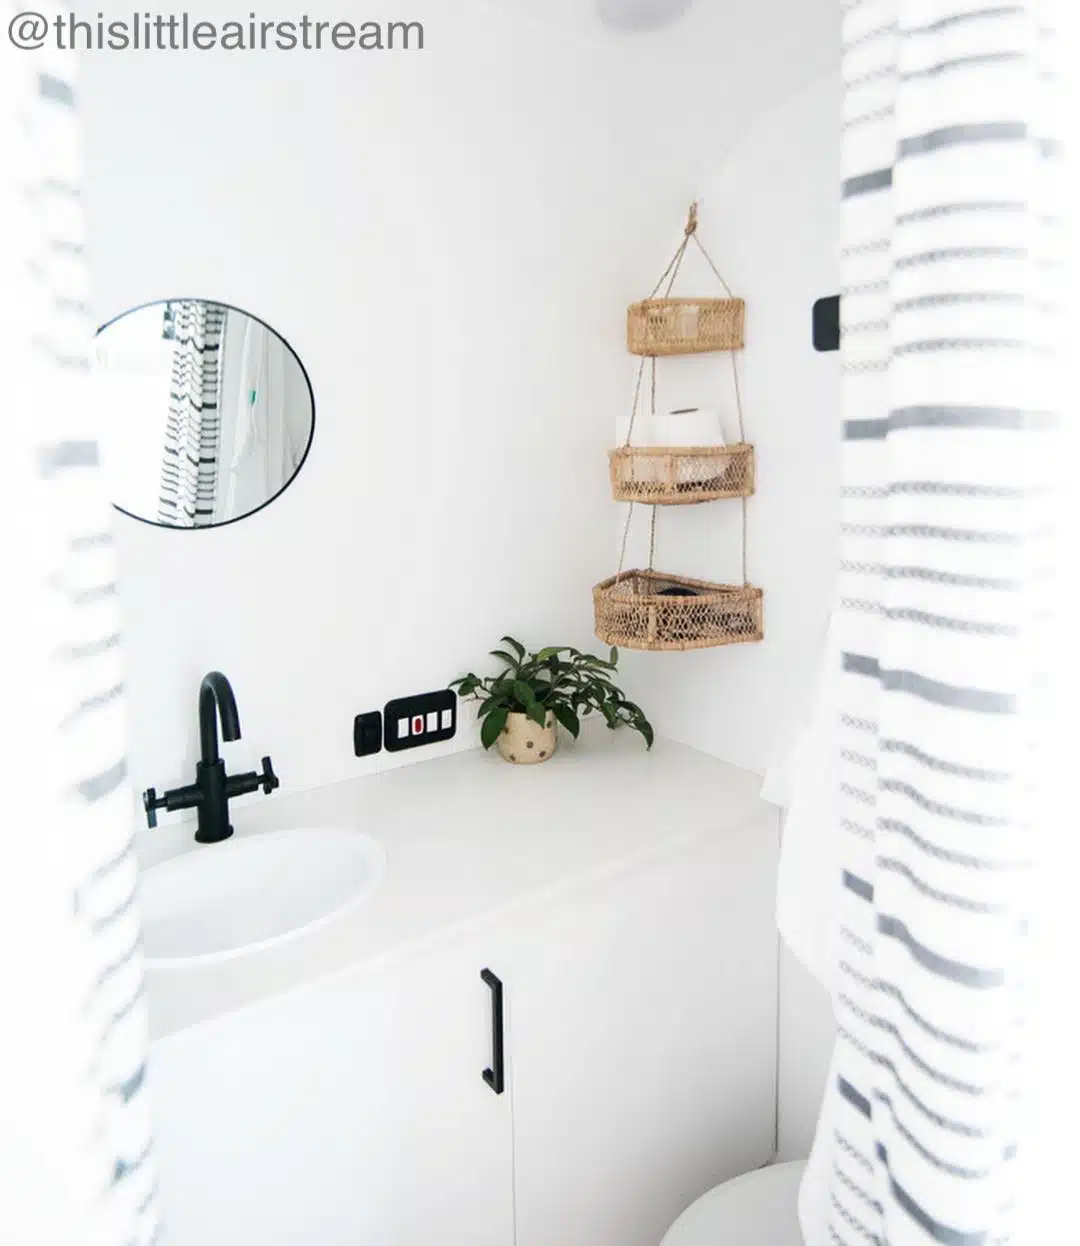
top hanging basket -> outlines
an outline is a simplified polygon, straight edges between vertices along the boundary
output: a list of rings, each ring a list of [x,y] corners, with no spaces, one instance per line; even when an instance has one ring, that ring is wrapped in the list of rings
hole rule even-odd
[[[677,298],[650,298],[631,305],[628,310],[627,341],[629,352],[641,356],[667,356],[737,350],[744,347],[745,304],[743,299]]]
[[[744,347],[745,301],[735,297],[697,236],[698,216],[696,203],[691,206],[682,242],[661,278],[647,299],[633,304],[628,308],[627,341],[629,351],[635,355],[655,357],[739,350]],[[724,289],[727,298],[698,298],[672,297],[672,291],[691,240],[696,245]]]

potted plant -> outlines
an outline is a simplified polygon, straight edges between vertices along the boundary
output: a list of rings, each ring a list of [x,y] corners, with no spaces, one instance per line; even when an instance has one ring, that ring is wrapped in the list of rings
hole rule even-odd
[[[595,712],[603,716],[610,730],[625,725],[639,732],[650,749],[654,738],[653,729],[641,708],[627,699],[613,681],[611,673],[617,669],[618,651],[612,647],[608,660],[568,647],[549,647],[530,654],[515,638],[504,636],[504,647],[491,652],[504,666],[496,676],[482,677],[469,673],[451,683],[461,697],[480,701],[481,741],[486,750],[495,744],[504,759],[517,764],[535,764],[549,759],[556,750],[558,724],[577,738],[581,719]]]

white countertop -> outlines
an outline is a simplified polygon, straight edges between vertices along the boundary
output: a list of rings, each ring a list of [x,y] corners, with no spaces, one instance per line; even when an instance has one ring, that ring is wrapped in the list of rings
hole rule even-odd
[[[288,827],[353,826],[374,836],[387,852],[386,869],[378,889],[361,906],[336,920],[290,940],[236,958],[186,967],[147,970],[151,1037],[161,1038],[337,972],[365,964],[373,967],[427,940],[443,937],[518,905],[555,895],[595,877],[632,866],[679,843],[732,829],[762,810],[760,777],[678,744],[659,739],[649,753],[636,732],[586,731],[578,743],[561,738],[557,755],[537,766],[514,766],[489,753],[470,751],[314,790],[233,805],[233,822],[238,835]],[[191,826],[139,834],[140,859],[147,863],[193,845]]]

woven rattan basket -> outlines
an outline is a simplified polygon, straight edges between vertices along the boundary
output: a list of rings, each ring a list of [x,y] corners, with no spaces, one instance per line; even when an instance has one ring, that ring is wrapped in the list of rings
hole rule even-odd
[[[601,582],[594,589],[595,633],[604,643],[620,647],[656,651],[682,651],[763,640],[763,592],[755,587],[725,585],[634,569]]]
[[[649,298],[633,304],[628,308],[627,329],[627,343],[630,353],[641,356],[669,356],[743,349],[744,343],[745,302],[737,298],[666,298]]]
[[[754,491],[755,475],[754,449],[751,444],[740,443],[728,446],[686,447],[639,447],[627,445],[610,452],[610,471],[613,497],[617,500],[660,505],[683,505],[751,495]]]
[[[629,306],[627,321],[627,343],[630,353],[644,357],[668,356],[739,350],[744,347],[745,302],[734,295],[698,237],[698,212],[696,203],[691,205],[683,240],[662,276],[647,298]],[[700,298],[672,297],[672,291],[691,241],[695,245],[722,286],[727,298]]]
[[[743,344],[744,304],[734,297],[697,237],[697,205],[691,207],[682,243],[648,300],[630,307],[627,339],[632,352],[642,357],[624,446],[610,452],[611,485],[614,498],[629,503],[617,574],[594,587],[595,633],[606,645],[650,651],[682,651],[761,641],[764,635],[762,590],[747,583],[747,500],[755,485],[755,449],[746,441],[736,353]],[[631,444],[646,371],[650,369],[650,412],[656,420],[657,356],[730,350],[739,439],[734,445],[641,447]],[[721,584],[655,572],[658,507],[711,501],[724,498],[741,498],[742,526],[742,585]],[[697,245],[730,298],[715,300],[670,298],[671,290],[691,240]],[[623,571],[636,502],[651,507],[648,570]]]

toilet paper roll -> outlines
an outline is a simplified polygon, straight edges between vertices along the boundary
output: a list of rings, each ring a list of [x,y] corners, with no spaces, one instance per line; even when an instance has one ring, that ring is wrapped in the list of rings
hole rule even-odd
[[[650,419],[650,445],[683,447],[688,446],[713,446],[725,444],[719,413],[715,408],[683,408],[656,414]]]
[[[651,415],[639,412],[633,424],[632,444],[644,447],[718,446],[726,444],[719,412],[716,408],[680,408]],[[626,441],[630,423],[629,416],[616,419],[616,445],[622,446]]]

